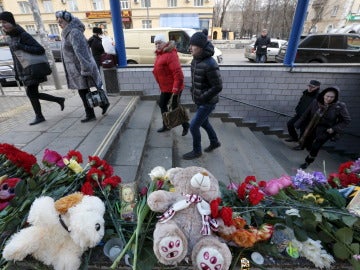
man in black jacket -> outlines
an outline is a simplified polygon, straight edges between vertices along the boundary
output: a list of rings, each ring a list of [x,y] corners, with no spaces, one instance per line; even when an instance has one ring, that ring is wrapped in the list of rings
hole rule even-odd
[[[192,83],[191,92],[192,98],[197,107],[195,114],[192,119],[190,125],[190,131],[193,138],[193,150],[183,155],[183,159],[189,160],[197,158],[202,155],[201,137],[200,126],[206,131],[210,142],[210,145],[204,149],[204,152],[210,152],[221,146],[216,133],[209,121],[209,116],[214,109],[219,100],[219,94],[222,90],[222,81],[218,64],[216,62],[212,57],[214,53],[214,46],[202,32],[197,32],[190,38],[190,51],[193,57],[191,64],[191,69]]]
[[[267,30],[265,29],[263,29],[260,37],[258,37],[254,45],[254,49],[256,52],[256,62],[259,63],[263,63],[266,61],[267,49],[267,48],[271,42],[270,37],[267,36]]]
[[[308,85],[308,86],[307,90],[303,91],[303,93],[296,107],[295,108],[295,114],[287,123],[288,132],[290,136],[291,137],[285,140],[285,141],[290,142],[297,142],[299,137],[296,130],[294,126],[296,121],[298,121],[307,109],[314,99],[316,99],[319,93],[320,89],[320,82],[316,80],[311,80]],[[301,125],[300,130],[300,137],[304,132],[306,127]]]
[[[99,69],[100,69],[101,63],[101,55],[106,52],[104,50],[104,49],[102,45],[102,40],[100,36],[101,35],[103,34],[102,29],[98,27],[94,27],[93,30],[93,35],[88,41],[88,43],[91,49],[92,54]]]

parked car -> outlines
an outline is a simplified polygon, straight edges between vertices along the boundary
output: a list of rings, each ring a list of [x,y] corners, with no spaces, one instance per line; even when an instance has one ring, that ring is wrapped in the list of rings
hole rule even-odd
[[[267,55],[266,62],[275,62],[275,57],[279,52],[281,46],[287,42],[286,40],[276,39],[271,38],[271,42],[267,49]],[[244,53],[245,57],[249,59],[249,61],[255,61],[256,59],[256,53],[254,49],[254,46],[255,42],[254,42],[245,47],[245,51]]]
[[[56,62],[60,62],[62,61],[61,52],[61,41],[49,41],[49,46],[52,52],[54,59]]]
[[[11,53],[9,47],[0,47],[0,80],[1,86],[16,86],[17,84],[15,77],[15,72],[13,66],[13,61]]]
[[[325,34],[312,34],[300,41],[294,62],[297,63],[360,63],[360,35],[347,33],[340,34],[334,33],[329,33]],[[280,50],[279,54],[276,57],[276,61],[282,63],[285,57],[287,47],[286,43]]]

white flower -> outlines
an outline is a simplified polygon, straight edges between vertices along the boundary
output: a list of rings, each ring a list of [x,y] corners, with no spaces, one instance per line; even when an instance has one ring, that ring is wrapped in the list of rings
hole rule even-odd
[[[323,268],[330,268],[331,264],[335,262],[334,258],[323,249],[322,248],[321,241],[319,240],[316,241],[310,238],[309,238],[304,242],[300,242],[295,239],[291,241],[293,246],[298,249],[300,256],[304,257],[313,263],[317,267],[322,269]]]
[[[152,180],[164,179],[166,174],[166,170],[162,166],[158,166],[153,168],[149,175]]]
[[[297,209],[292,208],[292,209],[287,210],[285,211],[286,215],[292,216],[296,216],[300,217],[299,210]]]

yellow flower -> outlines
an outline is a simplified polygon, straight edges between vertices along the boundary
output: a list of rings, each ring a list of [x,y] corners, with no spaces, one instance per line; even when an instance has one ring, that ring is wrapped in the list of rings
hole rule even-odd
[[[80,173],[84,170],[83,169],[76,160],[72,159],[68,160],[69,159],[64,158],[64,160],[63,160],[65,165],[75,173]]]

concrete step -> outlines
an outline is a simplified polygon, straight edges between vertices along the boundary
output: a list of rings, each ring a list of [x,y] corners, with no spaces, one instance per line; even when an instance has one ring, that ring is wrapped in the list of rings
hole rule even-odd
[[[140,165],[142,161],[145,146],[147,139],[151,121],[155,106],[155,101],[139,101],[136,105],[136,109],[129,120],[124,131],[120,133],[117,139],[113,143],[111,148],[106,157],[107,161],[114,167],[115,174],[121,176],[123,183],[126,183],[136,181],[139,171]]]
[[[254,135],[258,138],[272,156],[285,170],[288,175],[294,175],[299,167],[300,164],[304,163],[304,160],[308,153],[306,150],[298,151],[293,150],[292,147],[296,146],[296,143],[289,143],[284,141],[280,139],[275,135],[266,135],[261,132],[253,131]],[[308,167],[307,171],[317,171],[329,173],[337,171],[340,164],[348,160],[348,158],[337,154],[332,153],[322,150],[320,150],[319,154],[316,160]]]

